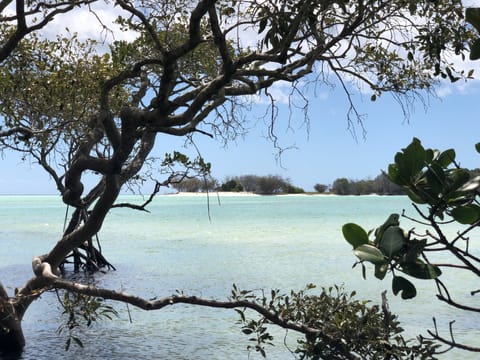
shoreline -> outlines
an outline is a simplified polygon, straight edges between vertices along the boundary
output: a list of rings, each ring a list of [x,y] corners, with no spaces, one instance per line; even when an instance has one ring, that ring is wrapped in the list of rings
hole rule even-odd
[[[260,194],[252,192],[227,192],[221,191],[217,192],[214,191],[210,192],[180,192],[160,193],[156,196],[194,197],[205,196],[237,197],[258,196],[268,197],[273,196],[284,196],[288,197],[301,196],[326,197],[376,197],[399,196],[407,196],[405,195],[397,195],[369,194],[355,195],[351,194],[347,195],[341,195],[329,193],[317,193],[313,192],[297,193],[264,194]],[[58,194],[0,194],[0,197],[43,197],[41,196],[50,197],[62,197]],[[121,193],[120,196],[144,196],[149,194],[141,194]]]
[[[226,192],[220,191],[218,192],[214,191],[211,192],[185,192],[167,193],[161,195],[174,196],[178,196],[182,197],[187,196],[212,196],[231,197],[260,196],[268,197],[273,196],[339,196],[335,194],[310,193],[286,194],[266,194],[264,195],[252,192]]]

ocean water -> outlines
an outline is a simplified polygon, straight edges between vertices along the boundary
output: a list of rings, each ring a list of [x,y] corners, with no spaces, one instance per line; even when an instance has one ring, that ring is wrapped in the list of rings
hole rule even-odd
[[[434,284],[428,281],[415,280],[419,296],[412,300],[404,301],[391,294],[390,281],[374,279],[371,267],[367,273],[367,280],[362,280],[360,268],[351,269],[355,259],[350,246],[343,239],[341,228],[345,222],[355,222],[369,230],[384,222],[390,213],[406,210],[409,215],[415,215],[407,197],[353,196],[215,196],[158,196],[149,208],[150,213],[121,209],[112,209],[100,234],[103,252],[118,270],[96,275],[94,280],[102,286],[137,294],[146,298],[169,296],[177,292],[221,300],[227,299],[234,283],[242,289],[266,289],[299,290],[309,283],[324,287],[341,284],[347,291],[357,290],[357,298],[379,303],[381,291],[388,290],[391,311],[398,314],[407,334],[413,337],[433,327],[432,317],[436,317],[439,330],[448,338],[448,323],[453,320],[457,340],[480,346],[480,315],[455,310],[436,300]],[[234,311],[176,305],[159,311],[147,312],[120,304],[114,304],[120,316],[111,321],[102,321],[78,334],[85,344],[83,349],[72,347],[68,352],[64,352],[65,336],[56,332],[63,315],[54,293],[45,293],[27,312],[23,323],[27,344],[21,359],[81,359],[259,359],[260,355],[247,352],[248,337],[241,333],[237,315]],[[61,235],[66,209],[57,196],[0,196],[0,280],[11,293],[32,276],[30,262],[33,256],[47,252]],[[469,291],[480,288],[478,278],[447,270],[443,275],[453,294],[463,301],[479,306],[478,297],[470,297]],[[296,343],[296,334],[273,329],[275,346],[267,348],[267,359],[295,359],[289,348]],[[475,359],[474,355],[464,352],[449,352],[441,359]],[[140,203],[141,198],[126,195],[122,200]],[[473,241],[470,249],[480,256],[480,246]],[[408,228],[415,225],[402,219],[402,226]]]

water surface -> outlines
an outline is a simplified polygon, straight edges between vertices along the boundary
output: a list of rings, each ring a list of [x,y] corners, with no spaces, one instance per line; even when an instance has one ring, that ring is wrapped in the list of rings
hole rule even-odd
[[[413,336],[431,327],[433,315],[446,336],[449,321],[455,319],[458,338],[480,346],[479,316],[457,311],[435,300],[433,282],[415,281],[419,294],[414,300],[402,301],[390,293],[390,282],[375,279],[370,268],[367,281],[363,280],[359,268],[351,269],[355,259],[348,244],[342,239],[341,226],[347,222],[355,222],[369,229],[378,226],[392,213],[407,209],[412,216],[413,211],[406,197],[260,196],[218,197],[210,195],[209,207],[206,197],[190,196],[159,196],[149,208],[150,213],[121,209],[113,209],[100,235],[102,250],[118,270],[95,276],[99,285],[138,294],[146,298],[168,296],[180,290],[187,294],[223,300],[229,296],[233,282],[244,289],[277,288],[287,291],[302,288],[309,282],[320,286],[343,285],[347,291],[357,290],[359,298],[379,302],[381,291],[388,290],[391,310],[399,315],[406,331]],[[43,357],[51,359],[75,358],[110,359],[253,359],[261,357],[247,352],[248,338],[241,334],[236,314],[231,311],[179,305],[155,312],[146,312],[121,304],[114,305],[121,315],[116,320],[99,323],[80,334],[85,344],[85,349],[72,348],[66,355],[63,349],[66,337],[55,333],[62,315],[54,293],[47,293],[28,310],[24,323],[27,346],[21,359],[37,359]],[[66,210],[57,196],[0,196],[0,279],[9,291],[25,282],[31,275],[30,261],[33,256],[47,252],[61,234]],[[461,300],[474,302],[467,292],[478,286],[478,278],[447,272],[445,276]],[[268,359],[291,359],[295,358],[284,344],[284,332],[276,331],[275,347],[267,349]],[[289,333],[286,343],[295,343],[295,335]],[[138,198],[124,196],[124,200],[140,202]],[[463,359],[474,358],[471,354],[461,353]],[[443,359],[456,358],[450,352]],[[409,228],[407,221],[402,219],[402,225]]]

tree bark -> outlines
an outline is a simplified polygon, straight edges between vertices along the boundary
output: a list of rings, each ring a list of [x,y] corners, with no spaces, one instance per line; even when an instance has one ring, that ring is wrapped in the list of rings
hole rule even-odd
[[[21,320],[17,314],[15,308],[11,302],[2,297],[0,301],[0,355],[11,354],[20,354],[25,346],[25,340],[21,324]]]

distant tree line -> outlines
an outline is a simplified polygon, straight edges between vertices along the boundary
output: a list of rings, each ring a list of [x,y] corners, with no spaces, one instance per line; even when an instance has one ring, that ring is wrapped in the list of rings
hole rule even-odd
[[[390,181],[385,173],[382,173],[372,180],[353,180],[345,178],[339,178],[334,181],[330,189],[330,193],[341,195],[366,195],[370,194],[389,195],[406,195],[406,191],[398,185]],[[317,184],[313,188],[318,192],[324,192],[329,189],[327,185]],[[470,177],[472,178],[480,175],[480,169],[470,170]]]
[[[314,185],[314,190],[319,193],[327,193],[339,195],[367,195],[371,194],[388,195],[404,195],[405,191],[399,186],[391,182],[386,175],[382,173],[372,180],[371,179],[365,180],[355,180],[344,178],[344,177],[336,179],[331,186],[318,183]]]
[[[280,194],[296,194],[305,193],[304,189],[293,185],[289,180],[277,175],[257,176],[259,175],[244,175],[240,176],[227,177],[223,183],[212,177],[198,178],[199,177],[185,178],[178,182],[173,184],[174,189],[180,192],[203,192],[212,191],[235,192],[248,192],[265,195]],[[316,193],[326,193],[340,195],[367,195],[371,194],[386,195],[405,195],[406,193],[403,188],[391,182],[385,174],[382,173],[373,179],[354,180],[345,178],[337,178],[331,186],[318,183],[313,186]],[[480,169],[471,170],[472,176],[480,175]]]
[[[385,174],[382,173],[373,179],[363,180],[353,180],[345,178],[339,178],[334,181],[331,188],[331,192],[338,195],[366,195],[370,194],[389,195],[405,195],[406,193],[403,188],[391,182]]]
[[[302,188],[295,186],[289,180],[277,175],[257,176],[259,175],[243,175],[241,176],[229,177],[222,183],[212,177],[204,178],[185,178],[179,182],[172,185],[177,191],[184,192],[199,192],[214,191],[237,192],[249,192],[266,195],[277,194],[289,194],[302,193],[306,192]]]

